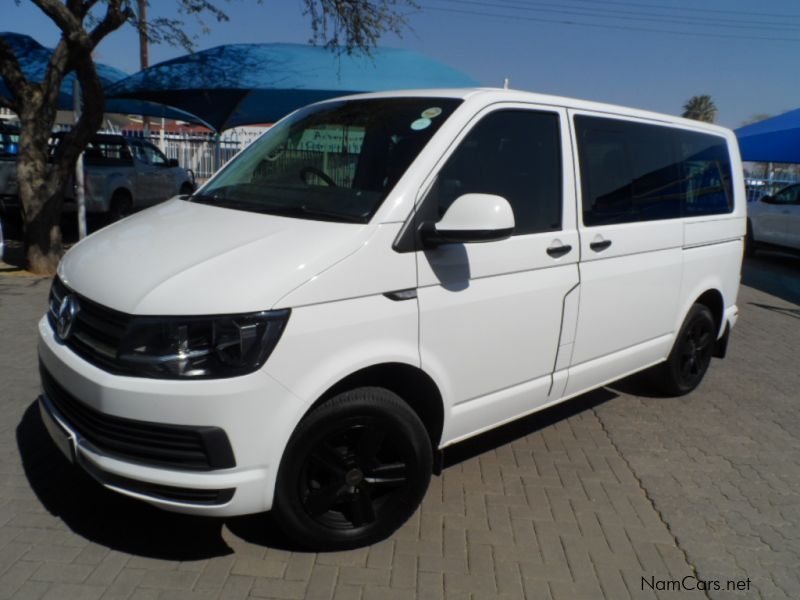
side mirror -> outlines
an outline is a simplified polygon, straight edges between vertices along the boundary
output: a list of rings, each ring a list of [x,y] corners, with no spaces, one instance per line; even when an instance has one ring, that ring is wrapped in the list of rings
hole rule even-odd
[[[759,200],[763,203],[771,204],[775,204],[775,197],[771,195],[765,195]]]
[[[486,194],[464,194],[455,200],[438,223],[427,222],[422,224],[420,228],[421,239],[425,247],[435,247],[442,244],[455,243],[467,243],[497,241],[505,239],[512,235],[515,224],[513,211],[508,201],[501,196]]]
[[[179,163],[177,159],[171,158],[167,160],[167,166],[170,167],[178,167]]]

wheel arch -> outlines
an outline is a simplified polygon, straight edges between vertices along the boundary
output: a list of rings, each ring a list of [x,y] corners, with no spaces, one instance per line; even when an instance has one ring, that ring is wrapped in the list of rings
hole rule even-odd
[[[188,190],[190,194],[194,192],[195,190],[195,186],[192,182],[187,179],[187,180],[182,181],[179,186],[179,193],[183,193],[183,190]]]
[[[342,392],[360,387],[372,386],[385,388],[397,394],[419,417],[428,432],[433,449],[439,448],[444,425],[444,405],[440,390],[432,378],[424,371],[418,367],[404,363],[388,362],[362,368],[346,376],[328,388],[312,405],[305,414],[309,413],[317,407]]]
[[[723,327],[724,309],[724,299],[722,294],[717,288],[711,288],[699,295],[692,304],[700,304],[706,306],[711,312],[714,318],[718,337]]]
[[[113,190],[108,198],[112,199],[118,194],[125,194],[128,198],[133,199],[133,194],[129,187],[125,185],[121,185],[117,184],[117,185],[113,187]]]

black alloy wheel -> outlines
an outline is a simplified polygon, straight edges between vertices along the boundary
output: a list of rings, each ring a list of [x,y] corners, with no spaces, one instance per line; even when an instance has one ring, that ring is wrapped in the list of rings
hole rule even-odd
[[[713,331],[706,319],[695,319],[685,333],[681,345],[680,372],[682,382],[686,385],[696,385],[702,377],[710,362],[712,350]]]
[[[716,323],[710,310],[705,305],[695,304],[690,310],[679,332],[671,352],[666,362],[657,366],[655,373],[657,381],[662,391],[674,396],[688,394],[700,384],[710,364],[716,340]]]
[[[380,388],[361,388],[340,395],[325,403],[304,418],[290,440],[279,470],[274,509],[279,523],[298,545],[318,550],[338,550],[369,544],[384,538],[405,522],[417,508],[428,486],[432,468],[432,452],[427,432],[416,414],[395,394]]]

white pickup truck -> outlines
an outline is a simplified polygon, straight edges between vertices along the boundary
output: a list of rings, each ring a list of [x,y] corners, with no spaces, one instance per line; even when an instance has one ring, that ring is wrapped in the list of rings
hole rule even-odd
[[[190,194],[195,188],[194,178],[190,172],[178,166],[177,160],[167,158],[156,146],[144,140],[111,134],[97,134],[84,151],[86,210],[90,213],[103,213],[115,220],[137,210],[157,203],[179,194]],[[6,211],[19,209],[16,177],[15,146],[8,144],[12,152],[4,153],[0,163],[0,209]],[[64,210],[70,212],[76,209],[74,184],[70,183],[65,191]],[[51,140],[53,150],[63,138],[63,134],[56,133]],[[13,130],[5,128],[3,135],[11,139]]]

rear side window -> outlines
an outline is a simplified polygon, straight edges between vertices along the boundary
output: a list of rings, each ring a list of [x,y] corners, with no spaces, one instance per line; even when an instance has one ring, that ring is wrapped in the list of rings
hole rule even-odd
[[[508,200],[512,207],[515,219],[515,236],[561,229],[562,203],[562,176],[559,114],[526,110],[500,110],[485,116],[466,136],[441,170],[427,200],[438,205],[439,218],[459,196],[469,193],[480,193],[500,195]]]
[[[128,165],[132,164],[132,158],[125,144],[120,140],[95,139],[88,144],[84,152],[84,160],[87,165],[109,166],[120,165]]]
[[[732,212],[731,169],[726,140],[718,136],[666,127],[597,117],[575,116],[575,122],[580,162],[583,204],[583,222],[587,226],[727,213]]]

